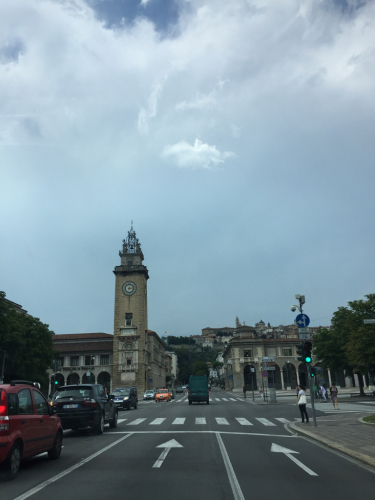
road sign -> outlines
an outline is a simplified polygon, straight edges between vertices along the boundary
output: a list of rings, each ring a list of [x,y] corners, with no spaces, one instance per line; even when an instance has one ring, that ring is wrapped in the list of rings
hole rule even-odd
[[[262,357],[262,361],[275,361],[275,357],[274,356],[271,356],[267,357]]]
[[[309,317],[307,315],[303,314],[299,314],[296,318],[296,322],[299,328],[306,327],[309,325],[310,321]]]
[[[251,367],[250,368],[250,372],[253,372],[251,373],[255,372],[255,368]]]
[[[274,371],[275,369],[275,362],[273,361],[267,361],[262,363],[263,369],[267,370],[268,371]]]
[[[309,327],[305,327],[303,328],[298,328],[298,332],[301,333],[310,333],[310,329]]]
[[[312,339],[311,338],[311,337],[310,333],[299,333],[299,339],[308,340]]]
[[[152,378],[151,378],[147,380],[149,381],[150,384],[153,380]]]
[[[229,379],[233,379],[233,375],[229,375],[228,379],[229,377]]]
[[[267,377],[268,376],[267,371],[263,371],[262,373],[263,377]]]
[[[364,324],[375,324],[375,319],[365,319],[364,322]]]

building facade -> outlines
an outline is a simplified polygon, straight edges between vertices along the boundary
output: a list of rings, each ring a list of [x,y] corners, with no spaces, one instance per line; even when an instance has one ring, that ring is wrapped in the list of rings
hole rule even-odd
[[[53,336],[54,349],[60,353],[59,358],[55,360],[54,365],[48,372],[50,381],[49,395],[53,392],[55,387],[70,384],[99,383],[106,387],[109,393],[114,389],[112,376],[113,372],[113,335],[99,332],[93,333],[58,335]]]

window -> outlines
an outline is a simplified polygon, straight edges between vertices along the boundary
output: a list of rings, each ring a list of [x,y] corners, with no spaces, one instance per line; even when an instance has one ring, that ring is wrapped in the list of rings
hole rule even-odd
[[[70,359],[70,366],[78,366],[79,364],[79,356],[71,356]]]
[[[127,360],[127,365],[131,365],[132,363],[132,361],[129,357]]]
[[[130,261],[129,259],[128,264],[130,266],[134,265],[133,264],[133,261]]]
[[[108,365],[109,363],[109,355],[101,355],[100,358],[100,364],[103,365]]]
[[[17,394],[12,393],[7,395],[8,409],[8,415],[16,415],[18,414],[17,407]]]
[[[244,357],[252,357],[252,350],[245,350],[244,353]]]
[[[95,360],[94,356],[90,355],[86,355],[85,358],[85,365],[93,365]]]
[[[284,356],[292,356],[292,349],[290,348],[284,348],[282,349],[283,355]]]
[[[64,357],[61,357],[57,359],[56,362],[56,367],[59,368],[64,366]]]
[[[29,389],[24,389],[18,392],[18,400],[19,414],[34,414],[33,404],[32,401],[31,394]]]
[[[48,404],[41,394],[37,391],[33,390],[34,397],[36,405],[38,415],[47,415],[49,414],[48,409]]]
[[[127,326],[131,326],[132,324],[132,313],[126,313],[125,316],[125,325]]]

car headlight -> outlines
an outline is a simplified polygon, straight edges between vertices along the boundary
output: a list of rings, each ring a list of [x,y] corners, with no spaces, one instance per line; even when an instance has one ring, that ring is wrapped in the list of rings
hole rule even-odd
[[[128,400],[130,398],[128,397],[124,397],[124,401]]]

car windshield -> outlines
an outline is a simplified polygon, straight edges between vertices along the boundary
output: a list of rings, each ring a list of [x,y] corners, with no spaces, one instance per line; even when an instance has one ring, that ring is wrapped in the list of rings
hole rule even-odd
[[[145,394],[153,394],[153,391],[151,390],[148,391],[147,390]]]
[[[129,395],[130,393],[130,389],[126,388],[123,388],[119,389],[115,389],[113,393],[116,396]]]
[[[157,392],[161,393],[165,394],[163,393],[168,393],[168,390],[160,390]]]
[[[63,388],[57,389],[53,397],[54,400],[71,397],[72,398],[80,398],[91,397],[92,393],[92,388],[90,387],[74,387],[70,388]]]

